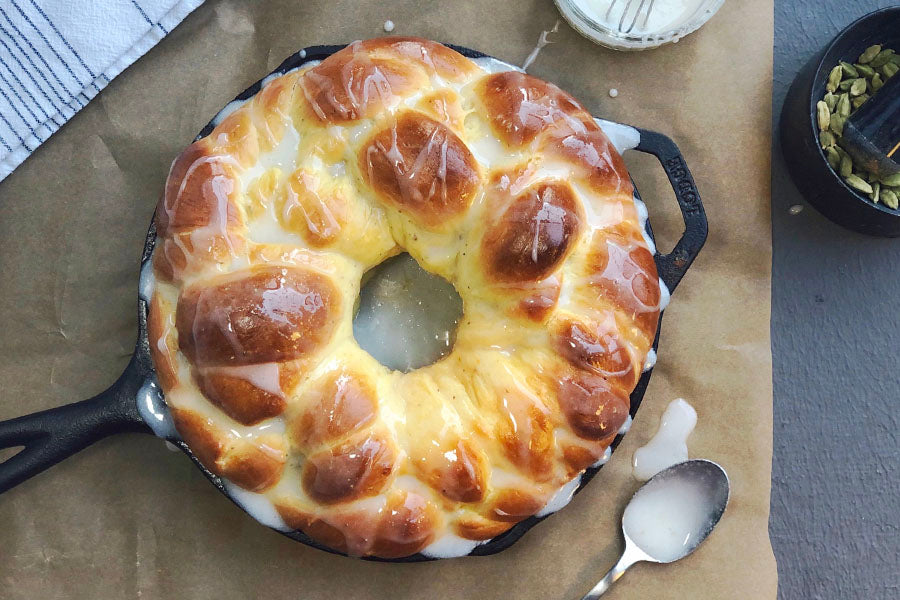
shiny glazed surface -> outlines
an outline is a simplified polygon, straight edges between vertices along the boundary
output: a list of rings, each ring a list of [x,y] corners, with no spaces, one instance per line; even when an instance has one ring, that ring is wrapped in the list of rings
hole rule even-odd
[[[567,483],[600,459],[628,416],[629,400],[655,335],[662,296],[653,258],[644,238],[625,164],[591,116],[577,101],[551,84],[515,71],[490,73],[456,52],[433,42],[410,38],[381,38],[352,44],[319,64],[277,77],[174,160],[157,212],[158,239],[154,256],[155,283],[149,314],[149,335],[159,379],[178,431],[207,468],[274,507],[284,524],[347,554],[398,557],[461,541],[472,545],[497,535],[540,510]],[[453,282],[465,305],[453,350],[440,361],[405,374],[387,369],[360,348],[352,336],[353,307],[363,272],[405,250],[427,270]]]

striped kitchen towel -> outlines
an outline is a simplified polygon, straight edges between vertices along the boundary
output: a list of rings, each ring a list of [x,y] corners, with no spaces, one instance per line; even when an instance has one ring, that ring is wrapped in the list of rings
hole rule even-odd
[[[0,0],[0,181],[4,178],[34,150],[86,104],[116,76],[156,44],[204,0]]]

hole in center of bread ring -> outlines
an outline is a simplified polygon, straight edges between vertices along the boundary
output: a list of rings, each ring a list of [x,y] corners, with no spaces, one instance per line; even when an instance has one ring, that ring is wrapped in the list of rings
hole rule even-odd
[[[409,254],[405,253],[385,261],[365,274],[359,298],[359,308],[353,320],[354,337],[361,347],[386,367],[398,371],[407,372],[434,363],[451,352],[456,336],[456,329],[463,312],[463,303],[454,286],[441,277],[427,272]]]

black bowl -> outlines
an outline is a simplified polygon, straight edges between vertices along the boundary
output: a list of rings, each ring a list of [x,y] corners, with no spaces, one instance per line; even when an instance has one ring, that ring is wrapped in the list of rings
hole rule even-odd
[[[874,203],[848,186],[828,164],[824,153],[819,144],[816,117],[816,103],[824,95],[826,81],[830,71],[840,61],[845,60],[852,63],[868,46],[879,43],[900,51],[900,6],[875,11],[857,20],[841,32],[803,67],[792,84],[782,109],[780,125],[782,150],[793,180],[808,202],[832,221],[851,230],[870,235],[888,237],[900,237],[900,210],[893,210],[881,204]]]

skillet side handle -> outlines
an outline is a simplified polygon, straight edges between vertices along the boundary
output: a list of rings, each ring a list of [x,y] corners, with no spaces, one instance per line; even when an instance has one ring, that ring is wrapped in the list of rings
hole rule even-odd
[[[708,233],[708,221],[696,185],[679,149],[671,139],[657,132],[640,129],[640,144],[634,149],[656,156],[663,168],[672,186],[683,217],[685,228],[682,236],[669,254],[656,256],[659,275],[670,291],[675,289],[705,243]]]
[[[113,434],[123,432],[146,432],[150,430],[142,420],[137,408],[136,395],[143,381],[138,358],[134,355],[123,373],[111,387],[90,399],[0,422],[0,449],[24,446],[19,452],[0,464],[0,494],[36,475],[99,440]]]

